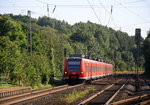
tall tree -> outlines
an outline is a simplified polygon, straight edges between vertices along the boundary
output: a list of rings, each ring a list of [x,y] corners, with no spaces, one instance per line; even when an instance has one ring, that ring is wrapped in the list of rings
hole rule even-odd
[[[145,61],[145,72],[146,74],[150,74],[150,66],[149,68],[150,62],[150,31],[149,31],[147,36],[145,40],[144,39],[143,50]]]
[[[15,76],[16,76],[18,71],[22,70],[22,67],[20,63],[19,64],[20,60],[21,54],[22,53],[24,52],[24,48],[26,48],[26,37],[24,33],[23,34],[21,25],[16,22],[9,17],[10,16],[5,15],[4,16],[0,16],[0,47],[0,72],[3,73],[7,74],[8,78],[12,81],[15,80]]]

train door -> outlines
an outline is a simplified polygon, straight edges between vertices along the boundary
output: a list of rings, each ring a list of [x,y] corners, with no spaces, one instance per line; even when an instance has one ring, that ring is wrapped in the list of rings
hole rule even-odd
[[[90,62],[90,81],[92,79],[93,73],[93,64],[94,63]]]
[[[92,70],[91,65],[92,67],[91,62],[88,62],[87,65],[87,78],[88,80],[92,78],[92,71],[91,73]]]
[[[107,73],[106,68],[106,64],[104,64],[104,73],[105,77],[107,74],[106,71]]]
[[[89,77],[89,72],[88,74],[89,70],[89,65],[86,61],[85,63],[85,67],[86,71],[85,69],[86,74],[85,78],[86,76],[85,80],[86,79]]]
[[[85,64],[86,71],[85,69],[86,75],[86,80],[89,76],[89,65],[86,61]]]
[[[91,64],[92,63],[88,62],[88,79],[92,78],[91,77]]]

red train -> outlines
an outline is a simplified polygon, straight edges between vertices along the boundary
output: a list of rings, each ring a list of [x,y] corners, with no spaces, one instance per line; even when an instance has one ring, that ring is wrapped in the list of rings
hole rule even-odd
[[[113,74],[113,66],[112,64],[101,61],[88,59],[84,57],[81,56],[83,55],[74,55],[70,57],[66,59],[65,58],[64,69],[64,77],[68,84],[72,84],[84,81],[87,83],[89,83],[92,79],[96,79],[104,76],[111,75]]]

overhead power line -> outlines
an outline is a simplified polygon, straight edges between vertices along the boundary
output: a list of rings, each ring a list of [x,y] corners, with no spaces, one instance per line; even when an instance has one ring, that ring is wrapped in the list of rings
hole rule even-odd
[[[39,13],[32,11],[31,12],[31,13],[36,14],[42,16],[46,16],[46,15]]]
[[[94,13],[100,24],[101,24],[101,22],[96,13],[89,0],[86,1],[89,3],[89,4]]]
[[[55,5],[60,8],[91,8],[90,5],[60,5],[52,4],[47,4],[50,6],[55,6]],[[29,5],[31,6],[27,5],[0,5],[0,8],[6,8],[19,7],[30,7],[34,8],[45,7],[44,5]],[[105,8],[103,7],[108,8],[112,5],[91,5],[93,8]],[[127,6],[125,7],[136,8],[150,8],[147,6]],[[113,8],[125,8],[120,6],[114,5],[113,5]]]
[[[117,26],[114,19],[112,14],[114,6],[113,8],[111,5],[111,11],[110,13],[102,3],[101,0],[99,0],[99,2],[103,7],[106,13],[108,13],[111,17],[115,27],[117,28]],[[108,23],[109,23],[109,22],[108,21]],[[108,24],[107,23],[107,25],[108,25]]]
[[[141,16],[142,15],[137,14],[125,6],[121,3],[116,0],[115,1],[119,4],[123,6],[121,7],[123,7],[133,14],[141,19],[146,22],[150,22]]]
[[[124,26],[121,27],[131,27],[136,25],[149,24],[150,24],[150,22],[144,22],[142,23],[132,24]]]
[[[54,6],[54,4],[50,4],[46,2],[44,2],[40,0],[37,0],[35,1],[48,5],[46,4]]]
[[[129,4],[138,3],[139,2],[143,2],[145,0],[134,0],[136,1],[125,2],[123,3],[124,5]],[[122,4],[118,4],[116,5],[120,5]]]

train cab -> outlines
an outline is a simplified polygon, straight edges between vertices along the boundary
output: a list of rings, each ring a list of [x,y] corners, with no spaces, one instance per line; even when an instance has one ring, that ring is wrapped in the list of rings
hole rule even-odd
[[[81,64],[81,59],[82,61],[81,57],[73,56],[75,57],[70,57],[65,60],[64,73],[64,77],[69,84],[70,80],[71,82],[75,82],[75,84],[78,80],[79,82],[79,76],[80,78],[82,74],[81,70],[82,72],[81,67],[82,69]]]

